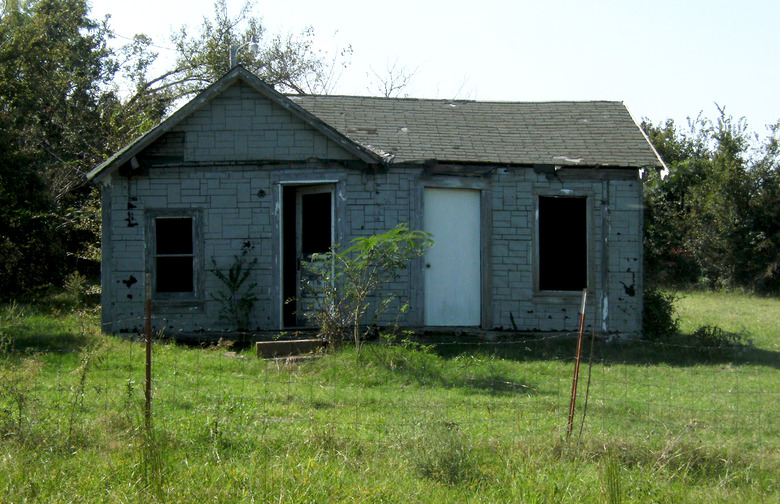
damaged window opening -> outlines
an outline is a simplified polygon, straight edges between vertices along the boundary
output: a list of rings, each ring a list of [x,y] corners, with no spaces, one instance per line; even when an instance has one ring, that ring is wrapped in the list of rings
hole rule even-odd
[[[171,293],[194,292],[194,279],[193,262],[194,258],[193,237],[193,219],[189,217],[181,217],[179,218],[156,218],[155,223],[155,234],[156,248],[155,252],[156,272],[155,290],[159,293]]]
[[[580,291],[588,286],[588,266],[587,197],[551,197],[539,196],[538,204],[538,290],[543,291]]]

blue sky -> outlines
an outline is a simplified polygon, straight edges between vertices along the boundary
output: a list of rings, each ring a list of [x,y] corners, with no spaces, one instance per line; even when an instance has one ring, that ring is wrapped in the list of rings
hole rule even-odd
[[[333,91],[338,94],[377,94],[371,68],[381,74],[388,65],[397,64],[417,71],[405,93],[413,97],[452,98],[511,101],[624,100],[637,119],[646,117],[657,123],[669,117],[684,125],[687,117],[700,114],[714,118],[717,114],[716,103],[736,118],[745,117],[751,129],[764,136],[767,126],[780,120],[780,43],[777,38],[780,4],[777,0],[707,1],[689,0],[622,1],[514,0],[449,1],[399,0],[378,2],[346,0],[297,0],[293,2],[258,0],[253,11],[273,33],[298,32],[309,25],[315,29],[317,47],[332,54],[350,44],[355,52]],[[111,14],[111,26],[122,36],[145,32],[161,47],[169,46],[170,31],[184,24],[194,29],[214,11],[212,0],[171,1],[167,0],[93,0],[93,18]],[[243,2],[228,0],[229,10],[235,15]],[[160,56],[172,56],[164,48]]]

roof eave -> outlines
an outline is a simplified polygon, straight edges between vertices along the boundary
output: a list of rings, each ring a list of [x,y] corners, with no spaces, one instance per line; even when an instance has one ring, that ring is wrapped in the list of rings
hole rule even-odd
[[[658,162],[658,164],[652,167],[656,169],[660,174],[663,179],[669,173],[669,169],[645,132],[642,128],[636,117],[626,103],[622,103],[634,123],[653,152]],[[641,168],[644,169],[651,166],[646,166]]]

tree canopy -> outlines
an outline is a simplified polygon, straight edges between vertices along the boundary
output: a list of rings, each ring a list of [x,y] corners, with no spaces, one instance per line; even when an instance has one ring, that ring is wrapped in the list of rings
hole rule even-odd
[[[323,92],[332,84],[340,55],[332,58],[313,49],[313,31],[287,36],[267,34],[260,20],[251,16],[251,3],[245,4],[235,17],[229,17],[225,0],[216,0],[214,19],[204,19],[199,31],[192,32],[184,26],[171,37],[178,55],[173,66],[156,75],[151,72],[157,58],[152,39],[140,33],[117,51],[108,43],[115,38],[107,20],[91,20],[88,0],[5,0],[0,11],[0,253],[5,260],[0,270],[0,297],[6,298],[50,284],[59,285],[67,273],[74,271],[98,275],[99,207],[97,191],[86,184],[86,173],[125,144],[159,123],[179,100],[200,91],[229,70],[229,46],[254,39],[262,49],[255,54],[242,53],[242,64],[283,92]],[[130,88],[120,90],[119,82]]]
[[[642,126],[671,171],[666,178],[650,173],[645,183],[645,241],[646,273],[650,281],[669,286],[698,286],[708,288],[740,288],[762,292],[780,293],[780,186],[778,137],[780,123],[770,128],[768,135],[763,139],[749,132],[745,119],[736,120],[721,108],[715,121],[699,116],[689,123],[688,129],[680,129],[672,120],[656,126],[645,120]]]
[[[0,273],[0,290],[5,293],[27,290],[40,284],[42,279],[57,278],[68,260],[68,244],[79,232],[67,222],[70,209],[90,191],[84,188],[85,174],[112,147],[103,127],[106,114],[105,87],[113,76],[115,68],[106,45],[107,26],[87,18],[88,6],[85,0],[38,0],[5,3],[0,22],[0,134],[3,143],[0,166],[0,247],[6,260]]]

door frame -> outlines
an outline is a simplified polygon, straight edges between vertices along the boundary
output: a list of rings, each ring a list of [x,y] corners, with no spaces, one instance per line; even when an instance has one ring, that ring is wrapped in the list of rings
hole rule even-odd
[[[480,328],[487,329],[493,327],[492,274],[492,184],[490,180],[468,180],[458,177],[439,177],[435,180],[421,178],[417,184],[418,188],[415,197],[415,207],[420,211],[414,212],[415,218],[414,223],[415,229],[424,229],[424,193],[426,188],[443,189],[471,189],[480,191],[480,245],[481,249],[480,260],[481,277],[480,281],[481,319]],[[411,297],[412,306],[419,307],[415,323],[421,326],[425,325],[425,277],[424,268],[426,258],[422,257],[417,259],[412,268],[412,284],[417,287],[412,290]]]
[[[296,185],[295,193],[295,260],[296,264],[295,269],[295,295],[297,299],[303,298],[302,289],[303,272],[302,261],[307,260],[303,255],[303,214],[302,210],[303,204],[303,196],[307,195],[324,194],[329,195],[330,221],[330,239],[329,250],[335,242],[336,231],[335,210],[335,184],[316,184],[312,185]],[[287,327],[302,327],[306,325],[300,312],[296,314],[296,323]],[[290,257],[292,251],[282,250],[283,275],[285,274],[284,269],[284,263],[285,257]],[[300,308],[296,301],[296,308]],[[287,277],[282,280],[287,281]]]
[[[271,312],[271,326],[281,330],[288,329],[292,326],[285,326],[284,319],[285,296],[284,283],[285,279],[284,270],[284,238],[284,190],[289,187],[308,186],[323,186],[328,185],[332,187],[332,235],[334,244],[341,243],[344,238],[346,230],[346,209],[343,203],[345,201],[346,175],[337,175],[325,178],[313,178],[302,176],[296,179],[295,175],[287,173],[287,176],[281,176],[273,181],[273,197],[272,212],[275,218],[272,219],[273,233],[275,238],[272,242],[273,250],[272,282],[270,296],[274,303],[275,307]]]

